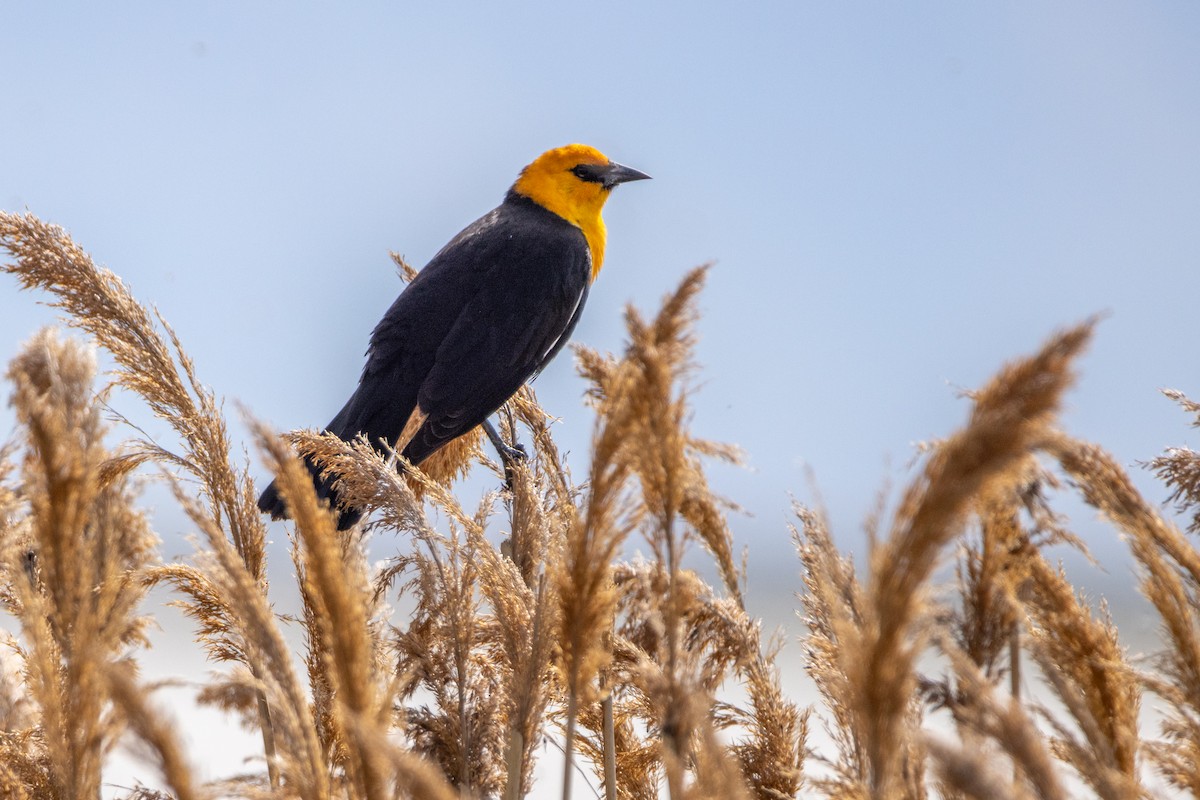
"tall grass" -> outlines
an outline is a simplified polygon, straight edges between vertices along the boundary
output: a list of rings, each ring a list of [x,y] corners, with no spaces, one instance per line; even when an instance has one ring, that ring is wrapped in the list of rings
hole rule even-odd
[[[576,351],[595,421],[591,452],[573,471],[555,445],[549,418],[527,388],[509,403],[502,433],[530,444],[528,460],[505,473],[471,437],[426,470],[396,471],[391,454],[311,430],[280,436],[249,419],[252,442],[293,511],[287,530],[302,610],[293,624],[274,613],[265,568],[270,551],[247,465],[237,463],[220,401],[198,378],[172,330],[59,229],[30,216],[0,214],[4,268],[25,288],[42,290],[117,366],[110,378],[170,423],[177,441],[113,443],[90,349],[49,331],[37,333],[6,373],[19,433],[0,453],[0,598],[16,632],[0,683],[0,796],[19,798],[97,797],[107,756],[119,739],[139,739],[152,756],[147,775],[170,797],[421,798],[569,796],[575,770],[592,770],[592,787],[609,798],[984,798],[1147,797],[1171,791],[1200,798],[1200,555],[1187,536],[1140,495],[1110,455],[1061,431],[1056,414],[1094,327],[1088,322],[1053,335],[1038,352],[1004,366],[976,393],[965,425],[928,448],[916,479],[870,517],[868,562],[859,570],[839,549],[819,508],[796,507],[798,606],[807,628],[796,651],[819,700],[807,709],[783,692],[781,647],[748,612],[727,505],[713,494],[704,469],[710,460],[738,461],[737,449],[698,438],[689,428],[697,306],[707,269],[690,271],[652,317],[626,312],[627,344],[620,354]],[[197,652],[226,665],[202,698],[241,715],[261,736],[261,773],[206,786],[193,767],[205,754],[189,750],[138,671],[144,643],[140,601],[155,583],[171,587],[194,623]],[[1131,661],[1104,606],[1084,596],[1046,551],[1053,545],[1081,546],[1053,505],[1070,490],[1104,515],[1127,542],[1163,635],[1150,669]],[[149,463],[166,472],[201,544],[192,559],[164,565],[129,478]],[[1200,459],[1189,450],[1171,450],[1152,464],[1192,529],[1200,517]],[[333,514],[317,500],[297,451],[314,457],[340,477],[339,496],[371,513],[368,523],[339,534]],[[455,478],[474,468],[494,474],[496,490],[468,509],[455,494]],[[365,553],[380,531],[395,531],[388,563],[372,568]],[[561,778],[536,768],[548,742],[566,755]],[[1150,730],[1138,712],[1149,702],[1162,711],[1162,729]],[[289,623],[303,630],[301,653],[288,646]],[[648,558],[626,559],[634,542]],[[1189,414],[1200,407],[1174,394]]]

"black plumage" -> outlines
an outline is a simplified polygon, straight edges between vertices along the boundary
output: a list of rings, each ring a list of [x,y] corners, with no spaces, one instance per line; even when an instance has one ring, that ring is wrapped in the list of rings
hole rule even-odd
[[[416,465],[447,443],[480,424],[544,366],[567,343],[584,307],[590,283],[591,261],[587,243],[580,229],[529,199],[510,191],[501,205],[463,230],[427,264],[394,302],[372,333],[367,359],[357,390],[326,428],[347,441],[364,431],[377,443],[380,436],[393,445],[417,406],[428,418],[401,453]],[[287,514],[274,482],[261,495],[258,507],[278,518]],[[337,500],[329,481],[318,478],[316,466],[310,463],[319,497]],[[345,529],[361,518],[358,509],[343,509],[338,528]]]

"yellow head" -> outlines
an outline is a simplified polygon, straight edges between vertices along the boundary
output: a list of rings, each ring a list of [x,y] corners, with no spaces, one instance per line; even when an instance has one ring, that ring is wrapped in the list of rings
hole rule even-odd
[[[643,173],[611,161],[595,148],[580,144],[573,144],[546,151],[524,169],[512,188],[514,192],[528,198],[580,228],[588,243],[592,258],[592,279],[597,275],[603,262],[606,234],[601,211],[612,189],[620,183],[649,178]]]

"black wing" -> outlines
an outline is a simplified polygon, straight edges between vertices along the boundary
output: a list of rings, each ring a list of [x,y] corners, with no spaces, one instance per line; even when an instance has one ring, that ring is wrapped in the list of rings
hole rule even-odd
[[[489,273],[442,341],[434,363],[418,394],[418,406],[430,417],[404,452],[415,463],[482,422],[533,376],[562,348],[577,322],[586,299],[590,276],[590,254],[581,231],[558,217],[535,206],[521,213],[521,234],[507,240],[508,246],[496,255]]]
[[[416,407],[418,392],[436,362],[438,350],[467,305],[487,282],[514,224],[503,205],[468,226],[446,245],[399,295],[372,332],[365,365],[356,392],[326,428],[347,440],[362,432],[375,443],[382,438],[393,444]]]
[[[356,391],[326,428],[346,440],[363,432],[374,444],[382,439],[394,444],[418,403],[429,419],[403,453],[417,464],[438,448],[482,422],[561,349],[577,322],[587,294],[591,269],[589,252],[582,232],[561,218],[523,198],[511,194],[502,205],[466,228],[440,251],[397,298],[372,333],[367,360]],[[286,512],[273,482],[259,499],[259,507],[277,517]],[[336,501],[336,494],[310,463],[318,495]],[[345,508],[338,526],[346,529],[362,512]]]

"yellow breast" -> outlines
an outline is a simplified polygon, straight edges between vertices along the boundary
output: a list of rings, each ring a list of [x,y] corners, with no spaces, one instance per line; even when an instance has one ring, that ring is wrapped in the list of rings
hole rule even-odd
[[[591,257],[592,280],[598,275],[604,260],[606,231],[601,212],[611,190],[601,183],[582,179],[571,171],[581,165],[606,165],[610,163],[608,158],[594,148],[583,145],[573,144],[547,151],[524,169],[513,187],[514,192],[530,199],[579,228],[587,241]]]

